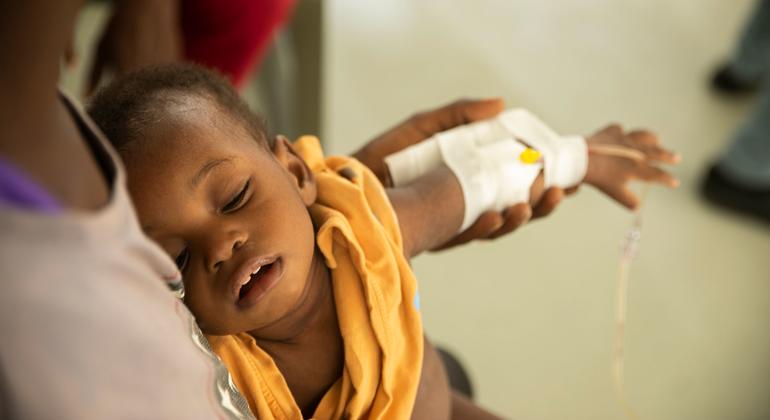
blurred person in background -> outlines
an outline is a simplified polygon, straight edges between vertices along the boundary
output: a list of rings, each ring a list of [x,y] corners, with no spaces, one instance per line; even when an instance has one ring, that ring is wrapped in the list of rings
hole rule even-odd
[[[94,62],[89,79],[89,91],[93,90],[106,74],[118,75],[145,66],[176,62],[184,60],[194,62],[217,70],[228,77],[236,87],[242,87],[253,70],[259,65],[275,35],[289,20],[296,0],[114,0],[112,15],[99,41]],[[70,45],[69,60],[73,59],[75,55]]]
[[[712,80],[712,87],[719,92],[731,95],[745,94],[759,91],[760,97],[752,113],[739,129],[727,150],[708,171],[702,186],[704,196],[711,202],[727,208],[765,221],[770,223],[770,86],[765,79],[770,68],[770,0],[760,0],[748,22],[733,53],[728,62],[718,69]]]

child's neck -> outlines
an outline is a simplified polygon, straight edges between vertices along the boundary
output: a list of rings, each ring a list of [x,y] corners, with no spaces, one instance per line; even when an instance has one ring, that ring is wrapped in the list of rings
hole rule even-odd
[[[323,260],[323,257],[317,249],[314,253],[305,287],[297,302],[285,316],[258,330],[248,332],[257,340],[261,347],[270,347],[284,345],[298,346],[314,341],[314,337],[322,333],[326,335],[334,334],[339,335],[339,330],[336,315],[336,309],[331,284],[331,275]]]
[[[340,333],[331,281],[331,275],[323,260],[323,256],[316,249],[307,283],[299,301],[290,314],[266,328],[251,332],[260,347],[270,355],[283,375],[298,405],[306,416],[311,416],[324,394],[341,377],[344,361],[343,341]]]

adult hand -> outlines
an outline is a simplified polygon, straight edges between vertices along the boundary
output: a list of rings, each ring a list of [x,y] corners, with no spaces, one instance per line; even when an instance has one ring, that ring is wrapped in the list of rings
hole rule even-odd
[[[384,159],[387,156],[429,138],[435,134],[462,125],[494,117],[504,110],[504,101],[498,97],[493,99],[475,100],[463,99],[439,108],[419,113],[375,138],[358,151],[352,155],[369,167],[386,187],[391,185]],[[492,239],[508,234],[531,219],[546,216],[554,210],[565,195],[565,191],[557,188],[550,188],[534,208],[526,204],[520,204],[507,208],[500,212],[490,211],[484,213],[467,229],[436,249],[440,250],[453,247],[477,239]]]
[[[114,6],[114,12],[103,34],[98,46],[93,66],[90,73],[88,88],[89,94],[93,91],[107,70],[117,75],[148,65],[162,64],[178,61],[182,56],[182,39],[179,14],[179,0],[117,0]]]

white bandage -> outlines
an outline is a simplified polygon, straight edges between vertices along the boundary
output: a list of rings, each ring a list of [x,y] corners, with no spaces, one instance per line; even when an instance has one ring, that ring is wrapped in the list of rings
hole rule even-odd
[[[570,187],[579,184],[585,175],[587,164],[587,147],[584,139],[579,136],[560,137],[532,114],[522,108],[504,112],[495,118],[462,126],[440,133],[430,139],[384,158],[394,186],[403,186],[445,163],[454,173],[462,186],[466,209],[461,230],[465,229],[483,212],[489,210],[500,210],[508,206],[529,200],[529,189],[542,168],[546,186]],[[520,155],[526,148],[516,140],[524,142],[541,153],[544,164],[528,164],[521,161]]]
[[[387,156],[384,160],[388,168],[392,185],[397,186],[402,186],[408,184],[417,178],[437,168],[443,163],[440,150],[435,135],[433,138],[416,144],[397,153]]]
[[[490,176],[490,182],[496,183],[496,199],[491,209],[500,211],[513,204],[528,203],[530,198],[530,190],[532,185],[543,167],[542,163],[525,163],[519,158],[526,149],[524,145],[512,139],[504,139],[477,148]],[[485,208],[478,211],[479,215],[490,208]],[[470,221],[475,221],[475,216]]]
[[[510,134],[542,153],[545,164],[544,172],[545,188],[554,186],[564,188],[571,187],[579,184],[585,176],[588,162],[587,146],[584,138],[580,136],[567,136],[563,137],[558,135],[535,116],[526,110],[522,109],[514,109],[503,112],[495,119],[504,126]]]
[[[490,210],[502,210],[510,205],[529,202],[529,189],[543,167],[541,163],[523,163],[519,157],[527,148],[511,138],[479,146],[471,136],[459,137],[451,135],[439,134],[436,139],[443,161],[455,175],[462,189],[465,206],[463,220],[459,231],[465,230],[484,212]]]

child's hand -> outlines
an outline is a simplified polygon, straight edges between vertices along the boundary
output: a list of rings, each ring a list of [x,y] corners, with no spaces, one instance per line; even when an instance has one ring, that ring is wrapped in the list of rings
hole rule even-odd
[[[624,133],[621,127],[617,125],[611,125],[590,136],[587,140],[589,155],[587,172],[584,182],[594,186],[619,203],[630,209],[635,209],[639,204],[639,198],[628,187],[628,182],[635,179],[654,182],[676,189],[680,182],[670,174],[656,166],[656,163],[677,164],[680,160],[680,156],[661,147],[659,139],[656,135],[648,131],[643,130]]]
[[[418,113],[369,142],[352,155],[373,171],[383,184],[387,186],[389,182],[384,157],[425,140],[437,133],[462,125],[491,118],[503,111],[505,107],[502,99],[497,98],[482,100],[460,100],[436,109]],[[534,218],[546,217],[558,206],[565,194],[571,194],[575,189],[563,190],[555,187],[547,190],[534,208],[524,204],[515,205],[500,212],[490,211],[483,213],[469,228],[434,250],[446,249],[478,239],[493,239],[507,234]]]

